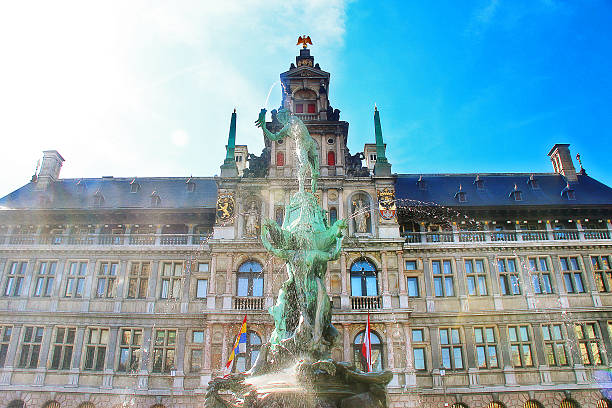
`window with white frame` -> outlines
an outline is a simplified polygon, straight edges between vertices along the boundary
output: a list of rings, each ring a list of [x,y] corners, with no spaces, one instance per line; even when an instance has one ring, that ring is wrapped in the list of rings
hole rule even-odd
[[[161,282],[160,299],[179,299],[181,296],[181,291],[183,272],[183,262],[163,262],[161,270]]]
[[[567,293],[571,294],[574,293],[584,293],[585,291],[584,282],[581,271],[579,261],[577,256],[572,257],[560,257],[561,270],[563,274],[564,282]]]
[[[39,262],[34,281],[35,282],[34,291],[32,295],[35,297],[50,297],[52,293],[54,281],[56,275],[57,261],[42,261]]]
[[[84,296],[83,295],[88,263],[85,261],[72,261],[68,263],[68,267],[64,297],[80,298]]]
[[[484,296],[488,294],[487,287],[487,283],[484,259],[465,259],[465,267],[467,283],[467,289],[468,295],[477,296]]]
[[[460,329],[458,328],[440,328],[439,330],[441,350],[441,361],[443,369],[456,370],[460,370],[464,368],[463,359],[463,347]]]
[[[204,331],[198,330],[193,330],[190,341],[189,362],[189,371],[192,373],[198,373],[201,371],[203,358],[204,334]]]
[[[497,350],[497,344],[495,332],[495,327],[475,327],[474,330],[476,353],[477,362],[478,368],[498,368],[499,366]]]
[[[454,296],[454,275],[451,260],[435,260],[431,262],[434,285],[434,292],[436,297],[450,297]]]
[[[596,286],[599,292],[612,292],[612,269],[610,260],[610,256],[604,255],[602,256],[591,256],[591,260],[593,267],[594,275]]]
[[[74,343],[75,343],[76,328],[70,327],[56,327],[55,331],[55,335],[53,339],[51,360],[50,361],[50,369],[61,370],[66,370],[70,369],[72,359]]]
[[[84,369],[94,371],[103,371],[104,367],[109,336],[109,329],[105,328],[88,328],[87,331],[86,336]]]
[[[512,366],[516,367],[529,367],[533,366],[530,329],[528,325],[519,325],[515,326],[508,326],[508,331],[510,346]]]
[[[143,337],[143,329],[127,328],[122,328],[120,332],[119,358],[117,370],[118,372],[136,373],[139,369],[141,358],[141,352]]]
[[[151,263],[147,261],[140,262],[132,262],[130,265],[128,289],[127,298],[134,299],[142,299],[147,298],[149,278],[151,270]]]
[[[575,332],[579,347],[583,365],[602,365],[604,364],[602,352],[602,343],[598,325],[594,322],[588,322],[586,323],[581,323],[575,324]]]
[[[98,269],[97,281],[96,290],[96,297],[101,298],[115,298],[115,290],[116,282],[118,271],[118,262],[101,262]]]
[[[37,368],[39,360],[40,349],[42,344],[44,329],[43,327],[25,326],[23,329],[23,333],[21,349],[19,355],[19,359],[18,368]]]
[[[177,334],[176,330],[167,330],[157,329],[155,333],[153,353],[153,373],[168,373],[174,369],[176,353],[176,338]]]
[[[412,349],[413,351],[413,357],[414,369],[422,371],[427,369],[426,352],[427,348],[427,344],[425,338],[425,329],[421,328],[415,328],[411,330]]]
[[[5,365],[11,338],[13,326],[5,325],[0,327],[0,368],[3,368]]]
[[[553,292],[550,274],[550,271],[546,257],[528,257],[529,267],[529,272],[531,276],[532,283],[535,294],[552,294]]]
[[[9,268],[5,279],[3,295],[6,296],[11,296],[13,297],[20,296],[23,283],[27,267],[28,261],[14,261],[9,263]]]
[[[550,366],[568,366],[568,357],[566,347],[566,341],[563,332],[563,328],[561,324],[547,324],[542,326],[542,336],[543,336],[545,352],[547,364]]]
[[[204,299],[207,297],[207,293],[208,279],[197,279],[196,282],[196,298],[199,299]]]
[[[497,260],[501,295],[521,295],[519,276],[516,265],[516,260],[513,258],[501,258]]]

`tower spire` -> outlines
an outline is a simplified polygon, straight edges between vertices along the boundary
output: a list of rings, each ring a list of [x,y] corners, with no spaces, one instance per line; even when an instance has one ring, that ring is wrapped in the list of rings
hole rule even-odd
[[[380,176],[385,176],[391,174],[391,165],[388,161],[385,154],[386,147],[383,140],[382,130],[380,120],[380,114],[375,104],[374,117],[375,132],[376,148],[376,161],[374,169],[374,174]]]
[[[229,132],[228,141],[226,148],[226,157],[222,166],[221,167],[221,177],[238,177],[238,171],[235,159],[236,133],[236,110],[235,107],[231,117],[230,128]]]

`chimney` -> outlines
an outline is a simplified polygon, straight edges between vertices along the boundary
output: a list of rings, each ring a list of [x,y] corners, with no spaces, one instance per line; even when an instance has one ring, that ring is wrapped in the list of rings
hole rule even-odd
[[[49,183],[55,181],[59,179],[60,172],[62,165],[65,160],[56,150],[48,150],[43,152],[43,157],[39,173],[37,178],[38,188],[45,189]]]
[[[575,182],[578,180],[577,177],[576,172],[571,156],[569,148],[569,144],[555,144],[548,154],[550,157],[553,167],[554,173],[560,174],[564,176],[568,182]]]

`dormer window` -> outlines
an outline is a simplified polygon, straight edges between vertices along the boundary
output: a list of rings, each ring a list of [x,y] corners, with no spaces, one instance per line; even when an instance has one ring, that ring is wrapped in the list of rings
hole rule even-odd
[[[39,197],[39,206],[45,208],[49,206],[50,206],[51,202],[50,198],[44,194]]]
[[[427,182],[424,180],[422,176],[420,176],[417,182],[418,189],[423,191],[427,190]]]
[[[531,189],[535,190],[539,190],[540,188],[539,183],[537,179],[536,180],[533,174],[529,177],[529,178],[527,182]]]
[[[187,191],[190,192],[194,192],[196,188],[196,184],[190,179],[189,179],[186,184],[187,186]]]
[[[82,179],[78,181],[76,185],[78,194],[79,193],[84,193],[86,190],[86,185],[85,183]]]
[[[151,195],[151,207],[160,207],[161,205],[161,199],[156,191],[154,191]]]
[[[236,155],[235,160],[237,163],[241,163],[243,159],[243,157],[241,156],[237,156]]]
[[[484,190],[484,180],[481,179],[479,175],[477,175],[474,181],[474,185],[476,186],[477,190]]]
[[[93,199],[93,206],[96,207],[102,207],[104,204],[104,198],[100,191],[98,191],[94,194]]]
[[[377,160],[377,155],[375,154],[370,154],[369,159],[369,160],[373,162]]]
[[[140,191],[141,186],[140,185],[136,180],[137,179],[133,179],[130,184],[130,192],[132,193],[136,193],[139,191]]]
[[[462,186],[460,183],[459,189],[455,194],[455,199],[456,199],[460,202],[465,202],[467,201],[467,197],[465,192],[462,190]]]
[[[510,194],[510,198],[514,200],[515,201],[522,201],[522,193],[518,188],[517,184],[514,185],[514,189]]]
[[[564,189],[562,191],[562,197],[563,197],[569,200],[575,200],[575,190],[570,187],[569,182]]]

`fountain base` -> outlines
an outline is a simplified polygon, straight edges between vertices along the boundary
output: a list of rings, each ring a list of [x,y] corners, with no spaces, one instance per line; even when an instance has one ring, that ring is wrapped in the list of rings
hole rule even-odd
[[[272,373],[254,376],[239,374],[214,379],[210,381],[206,401],[206,408],[265,408],[275,407],[282,408],[382,408],[387,406],[385,387],[392,378],[392,373],[387,371],[380,373],[364,373],[357,370],[352,365],[331,360],[323,360],[314,362],[300,361],[291,366]]]

